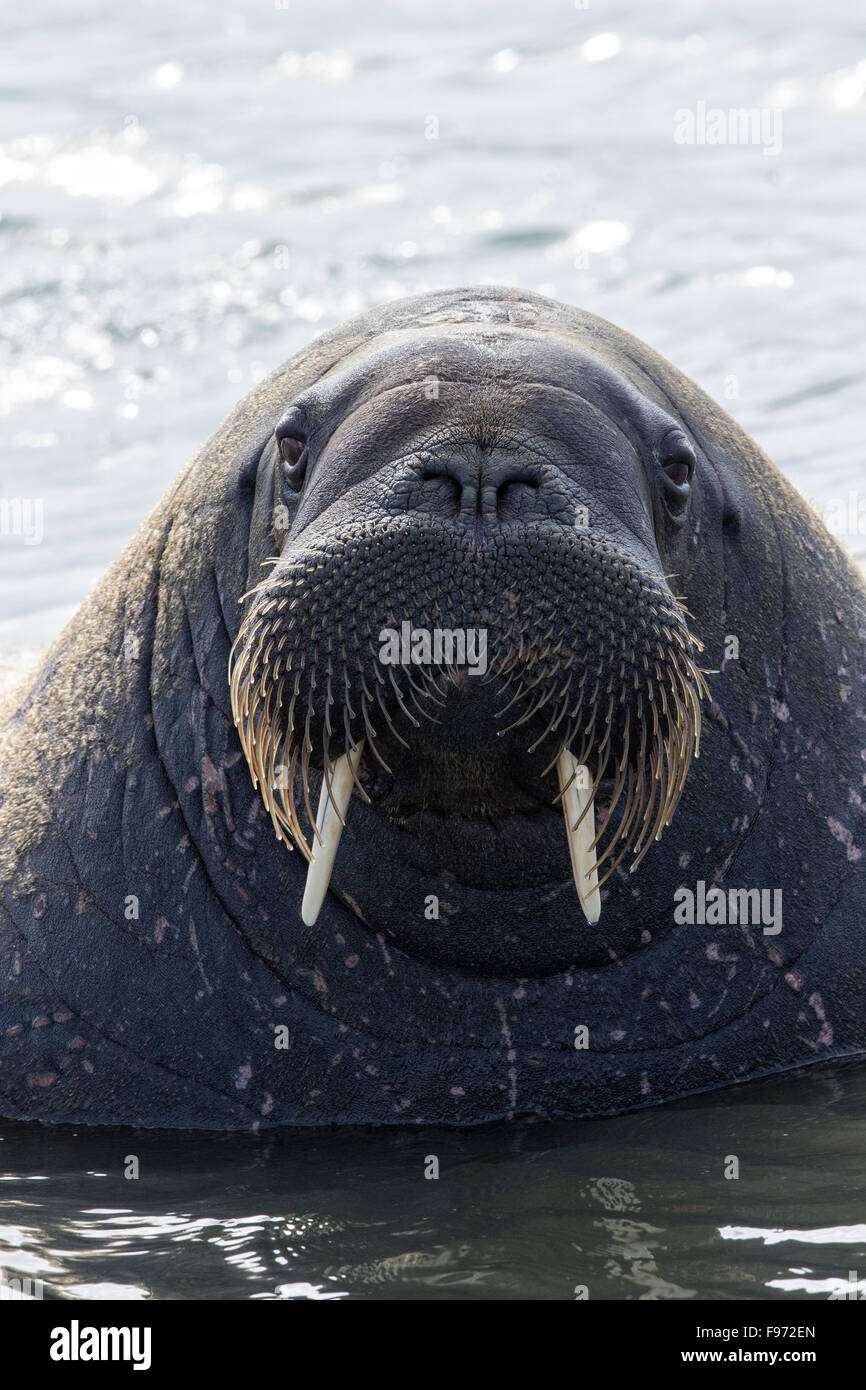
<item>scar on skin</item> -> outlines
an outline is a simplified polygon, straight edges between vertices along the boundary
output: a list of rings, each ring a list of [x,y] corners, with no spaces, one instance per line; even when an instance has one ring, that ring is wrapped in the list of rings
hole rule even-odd
[[[853,842],[853,834],[849,829],[833,818],[828,817],[826,822],[830,832],[837,841],[845,846],[847,859],[851,862],[856,862],[861,858],[862,852]]]

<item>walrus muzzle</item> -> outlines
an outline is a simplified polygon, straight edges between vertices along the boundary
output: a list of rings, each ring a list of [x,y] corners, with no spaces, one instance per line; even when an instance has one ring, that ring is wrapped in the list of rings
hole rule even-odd
[[[483,745],[491,760],[515,742],[537,781],[534,795],[562,805],[577,893],[588,921],[598,921],[601,887],[629,853],[633,871],[674,814],[700,737],[700,701],[707,689],[696,660],[702,644],[687,628],[687,612],[659,573],[650,573],[622,546],[591,532],[540,519],[472,537],[432,516],[416,514],[337,526],[286,547],[257,589],[231,654],[230,683],[234,717],[254,783],[259,787],[278,837],[309,859],[303,918],[314,922],[324,898],[353,790],[372,803],[390,775],[389,753],[442,737],[457,701],[477,703],[473,748]],[[412,631],[484,632],[489,656],[484,676],[472,681],[450,652],[421,644],[421,653],[404,663],[383,662],[380,635],[409,623]],[[320,801],[314,813],[310,785],[310,768],[322,770]],[[494,785],[485,790],[484,810],[495,815],[497,793]],[[466,805],[478,795],[467,772]]]

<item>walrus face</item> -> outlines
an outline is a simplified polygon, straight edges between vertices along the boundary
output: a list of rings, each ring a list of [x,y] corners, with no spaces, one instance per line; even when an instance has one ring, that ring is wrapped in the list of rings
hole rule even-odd
[[[400,334],[350,358],[289,404],[275,432],[275,465],[292,520],[279,555],[255,592],[232,654],[230,695],[244,751],[280,839],[310,860],[302,918],[314,922],[334,872],[333,887],[369,926],[432,958],[510,974],[552,970],[581,957],[580,933],[599,921],[602,887],[621,866],[636,870],[674,814],[699,740],[703,678],[696,664],[701,646],[668,582],[692,494],[695,452],[680,422],[599,361],[540,333],[480,329]],[[573,875],[570,929],[545,932],[545,911]],[[431,932],[424,905],[442,898],[448,922]],[[527,928],[497,935],[496,913]]]

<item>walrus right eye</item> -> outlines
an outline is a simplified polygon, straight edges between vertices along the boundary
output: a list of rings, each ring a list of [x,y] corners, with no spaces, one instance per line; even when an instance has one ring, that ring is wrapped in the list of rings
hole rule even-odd
[[[307,465],[307,454],[306,441],[294,435],[287,435],[279,440],[279,449],[283,464],[283,470],[284,476],[290,488],[295,491],[300,491],[305,477]]]

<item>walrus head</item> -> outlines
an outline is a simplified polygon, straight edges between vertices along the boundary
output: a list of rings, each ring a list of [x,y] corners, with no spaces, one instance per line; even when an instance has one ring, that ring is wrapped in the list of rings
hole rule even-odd
[[[253,593],[231,656],[231,704],[248,764],[281,840],[309,860],[302,918],[314,923],[329,884],[371,927],[389,932],[405,948],[484,971],[552,970],[584,954],[576,937],[599,922],[602,890],[614,874],[637,870],[676,811],[700,737],[701,645],[673,581],[696,468],[696,451],[682,423],[604,363],[563,339],[514,329],[449,326],[388,336],[347,358],[289,403],[273,435],[277,554]],[[573,875],[572,926],[549,941],[537,921]],[[516,907],[506,937],[489,920],[502,893],[514,894]],[[444,897],[445,928],[424,920],[424,903]],[[534,916],[518,905],[527,892],[535,898]]]

